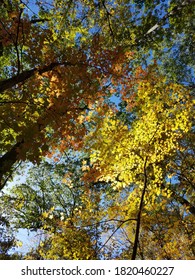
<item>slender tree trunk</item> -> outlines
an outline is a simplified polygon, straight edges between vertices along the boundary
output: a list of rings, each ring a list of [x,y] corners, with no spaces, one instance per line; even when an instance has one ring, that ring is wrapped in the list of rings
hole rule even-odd
[[[144,202],[144,198],[147,186],[147,174],[146,170],[147,158],[145,159],[144,168],[144,185],[142,193],[140,202],[139,209],[137,217],[137,222],[136,227],[135,238],[133,247],[133,251],[131,260],[135,260],[137,255],[137,251],[139,242],[139,236],[141,224],[141,220],[142,210]]]

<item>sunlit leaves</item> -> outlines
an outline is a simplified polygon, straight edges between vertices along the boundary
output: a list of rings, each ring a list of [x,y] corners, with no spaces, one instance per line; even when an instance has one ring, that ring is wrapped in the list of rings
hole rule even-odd
[[[148,167],[154,175],[153,183],[160,183],[164,170],[161,169],[160,164],[166,157],[170,157],[180,148],[178,142],[191,128],[191,119],[193,111],[191,98],[188,91],[176,84],[166,84],[165,80],[157,78],[157,81],[152,82],[141,82],[138,87],[138,90],[135,97],[136,101],[137,118],[130,128],[124,125],[109,112],[105,118],[92,134],[94,144],[90,146],[92,150],[91,158],[102,172],[104,178],[109,178],[109,173],[113,174],[113,181],[119,175],[119,181],[123,182],[127,184],[134,182],[135,183],[140,181],[140,174],[143,173],[143,166],[144,158],[148,158]]]

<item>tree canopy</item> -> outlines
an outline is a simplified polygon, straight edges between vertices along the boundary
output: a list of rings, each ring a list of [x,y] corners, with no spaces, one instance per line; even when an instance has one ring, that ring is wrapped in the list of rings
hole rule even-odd
[[[9,249],[17,244],[13,235],[21,228],[37,232],[41,237],[38,245],[22,256],[14,254],[13,258],[40,259],[194,259],[195,255],[194,217],[195,213],[195,194],[194,83],[194,47],[195,43],[194,28],[195,2],[190,0],[178,1],[88,0],[56,0],[46,1],[14,0],[1,0],[0,5],[0,186],[1,195],[0,210],[0,222],[2,226],[0,244],[5,244],[5,248],[0,251],[1,258],[7,258]],[[12,230],[13,238],[7,230],[8,224]]]

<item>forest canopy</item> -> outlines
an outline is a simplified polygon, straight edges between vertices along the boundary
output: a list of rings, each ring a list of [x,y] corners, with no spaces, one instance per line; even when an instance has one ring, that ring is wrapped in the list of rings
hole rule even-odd
[[[195,259],[195,148],[194,97],[195,81],[194,77],[195,37],[195,2],[190,0],[165,1],[91,0],[0,0],[0,185],[0,259],[61,260],[151,259],[155,260],[186,259]],[[23,253],[10,253],[21,244],[16,233],[22,229],[33,232],[37,239],[34,246]]]

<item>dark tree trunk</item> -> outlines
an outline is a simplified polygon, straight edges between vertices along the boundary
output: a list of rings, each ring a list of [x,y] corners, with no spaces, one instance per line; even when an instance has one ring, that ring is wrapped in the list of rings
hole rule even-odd
[[[24,140],[20,140],[22,141],[16,143],[11,149],[11,150],[5,153],[0,159],[0,190],[4,187],[4,183],[2,182],[3,178],[3,177],[6,173],[10,173],[14,164],[17,162],[18,158],[18,149],[21,148],[21,147],[24,142]]]

